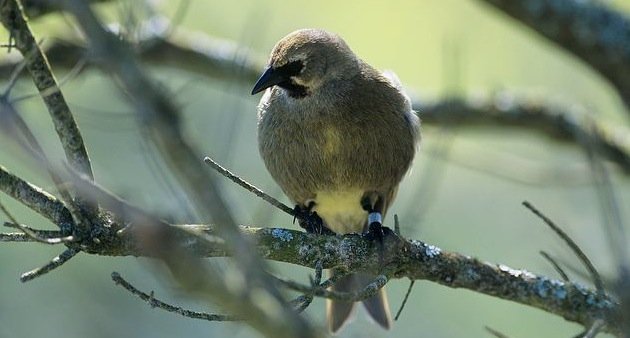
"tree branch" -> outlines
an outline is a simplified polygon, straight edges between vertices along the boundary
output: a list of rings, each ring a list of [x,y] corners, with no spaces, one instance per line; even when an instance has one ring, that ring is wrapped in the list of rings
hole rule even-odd
[[[527,201],[524,201],[522,204],[533,213],[545,222],[567,245],[588,271],[593,282],[597,290],[600,294],[604,294],[606,291],[601,276],[586,254],[582,250],[577,243],[576,243],[558,226],[549,218]]]
[[[550,1],[528,0],[480,0],[489,4],[532,29],[584,61],[612,83],[628,108],[630,114],[630,50],[627,46],[630,39],[630,20],[620,12],[614,10],[601,1],[585,0],[558,0]]]
[[[93,178],[91,164],[80,132],[54,76],[51,71],[47,58],[36,41],[28,25],[20,4],[18,0],[3,0],[0,4],[0,20],[15,41],[16,47],[23,55],[26,63],[26,67],[30,74],[45,103],[52,118],[57,133],[69,162],[79,171]]]
[[[444,252],[437,247],[418,241],[406,241],[394,235],[386,236],[382,249],[360,235],[330,236],[315,235],[287,229],[241,227],[240,231],[251,241],[258,242],[257,251],[266,259],[289,263],[314,268],[318,267],[343,269],[348,272],[363,271],[378,275],[382,274],[390,278],[407,278],[413,280],[429,280],[449,287],[463,288],[542,309],[588,327],[597,320],[605,321],[607,332],[620,333],[620,327],[617,302],[609,296],[575,283],[555,280],[522,270],[515,270],[503,265],[494,265],[457,253]],[[94,229],[98,229],[98,241],[84,241],[81,245],[82,251],[94,254],[116,256],[144,256],[149,255],[138,235],[146,232],[141,228],[148,223],[140,222],[141,217],[131,217],[138,222],[128,225],[132,230],[118,231],[122,226],[111,223],[111,216],[95,219]],[[166,232],[163,236],[181,245],[183,250],[207,257],[229,257],[229,250],[221,240],[209,241],[205,238],[217,238],[218,233],[214,227],[202,225],[187,225],[169,226],[163,223],[158,229]],[[121,209],[114,204],[126,202],[119,200],[112,202],[101,202],[104,207]],[[99,202],[107,198],[98,196]],[[93,184],[86,178],[85,183]]]
[[[584,112],[576,112],[550,103],[532,100],[522,100],[506,92],[496,94],[484,99],[461,99],[457,98],[431,103],[415,103],[414,107],[418,112],[423,122],[441,125],[461,126],[482,125],[497,125],[524,128],[543,133],[553,139],[560,141],[570,142],[575,145],[580,146],[585,141],[590,144],[597,145],[602,157],[617,164],[628,176],[630,172],[630,137],[630,130],[619,126],[612,127],[597,121]]]
[[[74,225],[70,212],[59,200],[52,195],[38,187],[24,180],[9,172],[7,169],[0,165],[0,190],[51,221],[55,224],[59,226],[63,233],[71,233]]]
[[[240,231],[249,241],[258,243],[256,249],[263,258],[313,268],[334,268],[348,272],[364,271],[376,275],[383,275],[389,278],[407,278],[411,280],[429,280],[449,287],[462,288],[535,307],[588,327],[596,320],[604,320],[608,332],[617,333],[621,332],[617,301],[609,296],[575,283],[556,280],[500,265],[486,263],[462,254],[445,252],[434,246],[418,241],[406,241],[394,234],[386,236],[383,246],[378,246],[361,235],[325,236],[278,228],[257,228],[241,226]],[[228,257],[230,251],[214,227],[205,225],[180,225],[170,226],[164,223],[154,223],[138,209],[100,189],[89,180],[81,180],[89,189],[75,182],[80,191],[98,200],[103,207],[119,211],[116,217],[125,220],[125,231],[119,231],[123,226],[110,223],[111,217],[100,217],[100,221],[108,221],[105,225],[93,224],[98,231],[98,241],[84,241],[81,246],[82,251],[93,254],[113,256],[153,256],[154,250],[147,250],[146,243],[150,246],[160,242],[158,238],[165,238],[181,246],[181,250],[205,257]]]
[[[36,242],[36,240],[32,237],[24,233],[20,232],[21,233],[0,233],[0,242]]]
[[[246,236],[258,242],[257,250],[266,259],[315,268],[320,260],[324,268],[340,268],[349,271],[363,271],[377,275],[382,274],[395,278],[407,278],[413,280],[427,280],[454,288],[463,288],[499,298],[535,307],[588,327],[596,320],[604,320],[607,332],[620,333],[617,301],[606,295],[600,295],[597,291],[573,282],[566,282],[536,275],[524,270],[516,270],[500,264],[486,263],[462,254],[444,251],[434,246],[418,241],[406,241],[394,236],[386,236],[382,251],[370,241],[360,235],[329,236],[315,235],[293,230],[277,228],[258,228],[242,226],[241,230]],[[179,225],[171,227],[170,235],[179,243],[184,243],[187,250],[208,257],[222,257],[228,255],[227,249],[216,243],[211,244],[199,238],[199,234],[216,236],[215,228],[207,225]],[[114,248],[101,248],[101,254],[129,255],[136,256],[144,254],[136,245],[133,236],[123,236]]]
[[[59,255],[55,257],[49,262],[41,267],[32,270],[22,274],[20,277],[20,282],[26,282],[32,280],[45,274],[59,267],[68,261],[76,255],[81,250],[70,248],[68,248]]]
[[[40,239],[45,239],[50,241],[44,244],[58,244],[70,242],[74,239],[70,236],[64,236],[60,231],[48,230],[44,230],[29,228],[32,234],[28,234],[23,232],[17,233],[0,233],[0,241],[9,242],[37,242],[41,243]],[[19,228],[14,224],[5,221],[4,226],[11,228]],[[32,236],[34,233],[36,237]],[[26,227],[23,224],[22,227]]]
[[[227,315],[213,314],[188,310],[168,304],[155,298],[152,291],[151,294],[147,294],[139,290],[120,276],[118,272],[113,272],[111,275],[112,280],[118,285],[144,301],[150,304],[151,307],[157,307],[169,312],[173,312],[182,315],[182,316],[197,319],[201,319],[209,321],[239,321],[240,319],[233,316]]]

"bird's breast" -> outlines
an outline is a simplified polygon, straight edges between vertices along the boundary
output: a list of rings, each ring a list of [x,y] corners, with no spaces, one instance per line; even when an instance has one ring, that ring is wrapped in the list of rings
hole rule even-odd
[[[339,234],[356,233],[362,232],[365,223],[367,219],[367,212],[362,209],[360,202],[364,194],[364,190],[359,188],[344,188],[337,190],[331,190],[319,191],[316,193],[314,210],[325,222],[328,228],[334,232]]]

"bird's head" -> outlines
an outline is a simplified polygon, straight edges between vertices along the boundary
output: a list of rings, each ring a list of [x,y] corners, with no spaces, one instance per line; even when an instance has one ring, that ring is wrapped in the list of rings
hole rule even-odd
[[[278,42],[273,49],[266,69],[253,88],[252,95],[276,85],[284,90],[293,98],[302,98],[310,95],[328,81],[353,76],[358,70],[358,60],[343,39],[336,35],[323,30],[311,29],[302,29],[289,34]]]

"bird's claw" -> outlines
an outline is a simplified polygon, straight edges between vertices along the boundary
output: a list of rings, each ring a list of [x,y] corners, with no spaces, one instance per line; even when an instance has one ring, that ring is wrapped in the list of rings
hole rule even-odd
[[[313,203],[307,207],[296,205],[294,209],[294,218],[293,222],[298,219],[299,224],[306,232],[316,234],[333,235],[334,233],[324,225],[323,221],[319,215],[316,212],[312,211]]]
[[[366,236],[369,240],[377,242],[381,246],[383,246],[384,238],[392,234],[394,232],[389,228],[384,226],[379,222],[373,222],[368,225],[368,230]]]

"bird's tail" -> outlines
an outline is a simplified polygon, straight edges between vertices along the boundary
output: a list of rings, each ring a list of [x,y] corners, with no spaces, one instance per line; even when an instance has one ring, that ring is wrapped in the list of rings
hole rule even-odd
[[[377,294],[367,299],[362,301],[370,316],[383,328],[388,329],[391,327],[391,316],[386,294],[384,288],[381,288]],[[327,318],[329,330],[334,333],[340,330],[347,321],[352,313],[355,303],[329,299],[327,301]],[[365,287],[368,283],[372,282],[375,277],[367,274],[359,273],[354,273],[343,277],[332,286],[331,290],[342,292],[352,292],[360,290]],[[334,274],[334,270],[331,270],[331,274]]]

